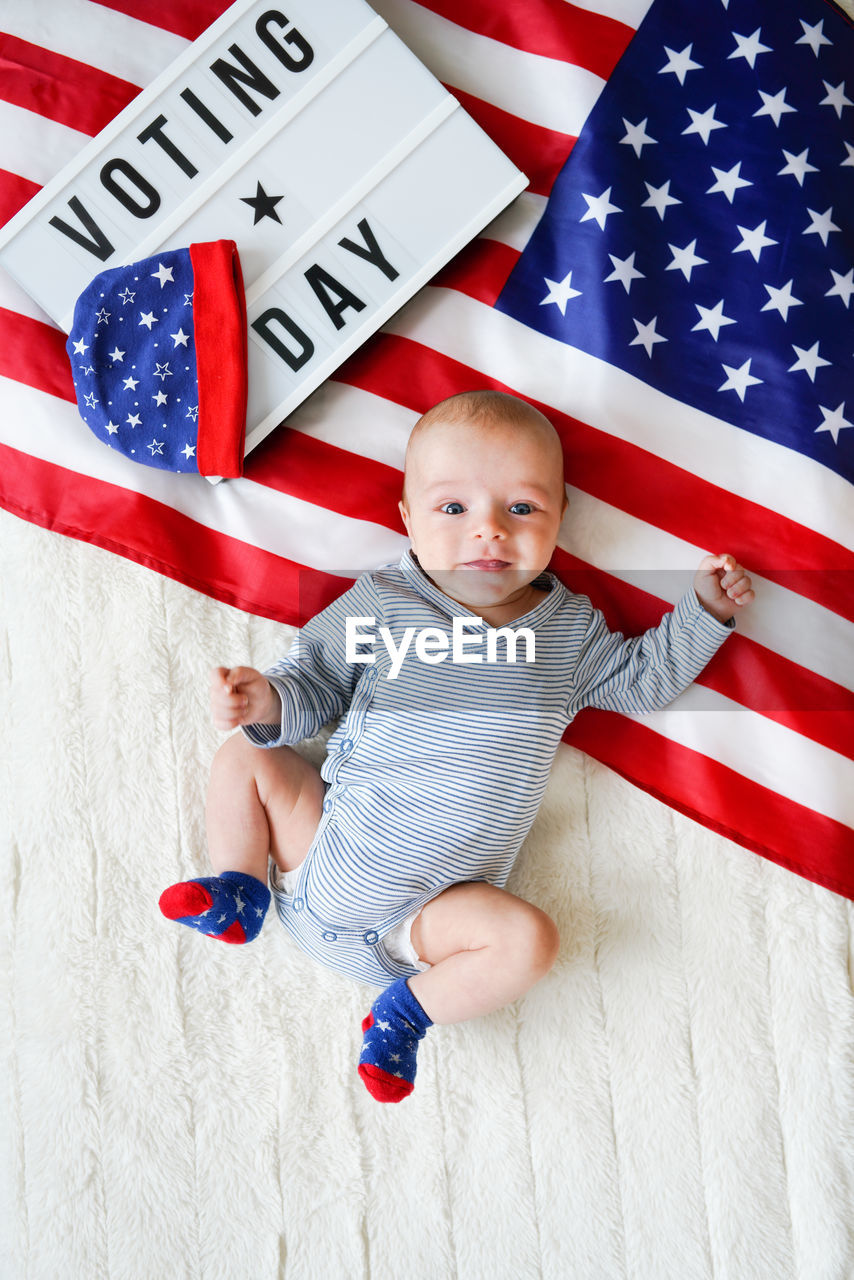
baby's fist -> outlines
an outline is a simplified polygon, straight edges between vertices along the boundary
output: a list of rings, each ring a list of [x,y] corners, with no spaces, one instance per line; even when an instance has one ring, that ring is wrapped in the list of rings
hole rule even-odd
[[[755,597],[750,578],[742,566],[729,554],[707,555],[700,564],[694,579],[694,589],[703,607],[721,622],[726,623],[741,608],[751,603]]]
[[[212,670],[210,688],[211,710],[215,726],[222,731],[229,731],[241,725],[257,723],[274,723],[280,718],[281,710],[278,695],[264,676],[252,668],[231,668],[217,667]]]

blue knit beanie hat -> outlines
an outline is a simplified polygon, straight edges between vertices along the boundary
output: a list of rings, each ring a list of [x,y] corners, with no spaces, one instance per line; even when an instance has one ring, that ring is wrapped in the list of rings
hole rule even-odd
[[[67,346],[80,415],[99,440],[134,460],[167,471],[227,477],[242,475],[247,397],[247,332],[245,298],[238,252],[233,241],[223,240],[163,252],[147,260],[110,269],[97,275],[78,298]]]

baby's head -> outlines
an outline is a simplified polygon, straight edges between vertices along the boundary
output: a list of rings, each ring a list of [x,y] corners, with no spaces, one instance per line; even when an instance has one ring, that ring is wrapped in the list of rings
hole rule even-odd
[[[461,393],[439,403],[416,422],[407,447],[401,515],[421,567],[447,595],[475,611],[481,606],[501,606],[516,598],[524,601],[525,590],[549,563],[566,503],[560,438],[546,418],[526,402],[507,394],[486,390]]]

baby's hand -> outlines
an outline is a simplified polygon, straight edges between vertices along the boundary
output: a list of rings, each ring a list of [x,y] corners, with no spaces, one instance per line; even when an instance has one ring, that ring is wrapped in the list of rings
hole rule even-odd
[[[730,554],[707,555],[700,564],[694,579],[694,588],[703,607],[721,622],[727,622],[737,610],[751,603],[755,597],[750,577]]]
[[[281,705],[278,693],[262,673],[250,668],[229,668],[219,667],[213,669],[211,675],[211,711],[216,728],[222,731],[228,731],[245,724],[266,723],[278,723],[281,716]]]

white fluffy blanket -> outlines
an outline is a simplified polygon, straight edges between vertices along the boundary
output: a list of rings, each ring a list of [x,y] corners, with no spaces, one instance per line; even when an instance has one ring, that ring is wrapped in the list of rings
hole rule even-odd
[[[207,712],[207,669],[212,662],[265,664],[279,652],[286,629],[232,610],[112,555],[38,530],[0,512],[2,723],[2,1145],[0,1149],[0,1274],[10,1280],[309,1280],[504,1280],[705,1280],[843,1280],[854,1275],[854,1004],[851,987],[851,905],[684,820],[568,747],[559,752],[547,797],[510,885],[555,916],[564,940],[555,970],[518,1004],[475,1022],[430,1031],[421,1051],[416,1093],[399,1107],[375,1104],[356,1077],[360,1021],[374,992],[314,966],[269,916],[259,941],[242,949],[220,946],[161,919],[156,898],[175,879],[206,872],[202,812],[207,770],[219,739]]]

